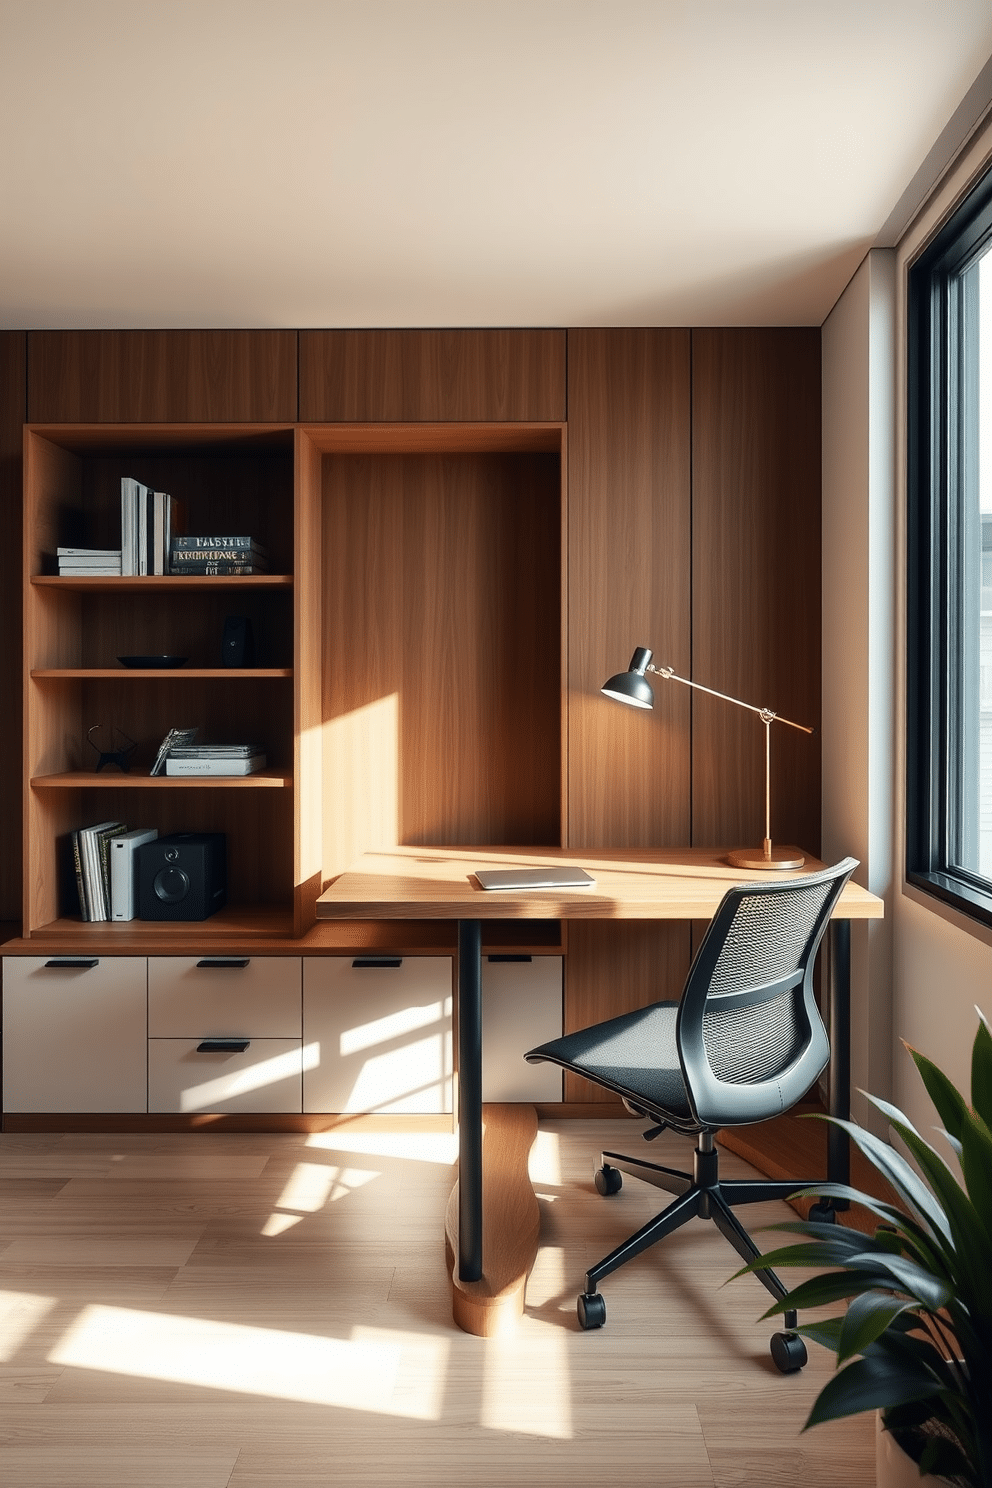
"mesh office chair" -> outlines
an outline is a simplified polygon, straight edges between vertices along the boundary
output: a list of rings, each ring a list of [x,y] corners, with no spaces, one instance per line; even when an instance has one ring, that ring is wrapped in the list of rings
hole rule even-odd
[[[529,1062],[552,1061],[620,1095],[628,1110],[655,1123],[643,1136],[649,1141],[667,1127],[697,1137],[692,1174],[611,1152],[603,1152],[595,1183],[603,1196],[619,1192],[624,1172],[677,1196],[661,1213],[589,1270],[577,1306],[580,1325],[586,1329],[603,1326],[607,1309],[597,1286],[601,1279],[696,1216],[711,1219],[747,1263],[761,1254],[733,1212],[733,1206],[787,1197],[815,1180],[720,1180],[714,1134],[722,1127],[758,1123],[785,1112],[807,1092],[827,1063],[830,1046],[814,999],[812,975],[815,956],[835,903],[858,861],[849,858],[830,868],[792,880],[742,884],[728,891],[714,915],[691,966],[680,1002],[660,1002],[546,1043],[525,1055]],[[808,1358],[792,1312],[785,1313],[785,1331],[772,1337],[771,1352],[777,1366],[786,1373],[802,1368]],[[755,1273],[775,1298],[783,1298],[786,1289],[771,1269]]]

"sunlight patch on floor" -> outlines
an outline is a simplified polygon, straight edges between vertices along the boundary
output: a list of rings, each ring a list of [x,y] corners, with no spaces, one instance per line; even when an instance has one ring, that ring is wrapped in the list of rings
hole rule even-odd
[[[5,1290],[0,1290],[0,1362],[10,1362],[38,1324],[55,1304],[55,1298]]]
[[[49,1362],[71,1367],[423,1420],[438,1420],[441,1393],[446,1379],[448,1342],[444,1338],[360,1328],[347,1340],[99,1305],[86,1306],[49,1355]]]
[[[306,1144],[308,1148],[336,1152],[359,1153],[374,1157],[390,1158],[453,1166],[458,1160],[458,1134],[446,1132],[372,1131],[351,1130],[342,1126],[326,1132],[309,1134]]]
[[[261,1233],[268,1238],[283,1233],[301,1220],[306,1214],[318,1212],[326,1206],[382,1176],[379,1170],[342,1167],[303,1162],[296,1165],[276,1203],[274,1211],[267,1221]]]
[[[539,1190],[542,1184],[559,1188],[562,1183],[560,1148],[560,1141],[558,1133],[539,1130],[529,1155],[528,1168],[532,1184]]]
[[[572,1439],[571,1383],[567,1352],[568,1336],[560,1326],[525,1317],[511,1337],[497,1337],[487,1340],[484,1358],[484,1377],[480,1425],[491,1430],[563,1439]]]

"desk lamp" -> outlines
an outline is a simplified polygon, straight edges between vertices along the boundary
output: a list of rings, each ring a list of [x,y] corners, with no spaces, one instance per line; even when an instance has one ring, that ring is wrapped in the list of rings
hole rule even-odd
[[[734,850],[728,854],[728,861],[735,867],[754,869],[778,870],[802,867],[805,857],[795,849],[773,848],[770,835],[770,724],[776,720],[810,735],[816,730],[783,718],[771,710],[747,703],[677,675],[671,667],[658,668],[652,664],[652,651],[639,646],[633,654],[627,671],[610,677],[601,690],[606,696],[634,707],[652,709],[654,704],[654,693],[645,673],[651,673],[668,681],[676,681],[714,696],[758,714],[765,728],[765,833],[762,848]]]

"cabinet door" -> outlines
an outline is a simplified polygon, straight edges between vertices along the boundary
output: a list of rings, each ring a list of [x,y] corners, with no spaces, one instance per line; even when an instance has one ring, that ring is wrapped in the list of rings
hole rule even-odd
[[[4,1105],[8,1112],[142,1112],[147,1109],[146,1070],[147,1002],[146,960],[142,957],[9,957],[4,959]]]
[[[299,1039],[301,1035],[302,962],[300,957],[151,957],[148,966],[148,1030],[150,1039],[202,1038],[244,1035],[255,1039],[272,1038]]]
[[[562,1034],[562,958],[557,956],[487,956],[483,962],[482,991],[483,1021],[483,1100],[489,1102],[560,1102],[562,1098],[562,1070],[553,1064],[528,1065],[523,1056],[530,1049]]]
[[[148,1046],[149,1111],[153,1112],[191,1114],[224,1112],[270,1113],[275,1112],[301,1112],[301,1049],[299,1040],[268,1038],[244,1040],[244,1047],[202,1048],[207,1039],[150,1039]]]
[[[452,965],[451,957],[317,957],[304,959],[304,1112],[378,1112],[443,1113],[452,1110],[452,1051],[451,1047]]]

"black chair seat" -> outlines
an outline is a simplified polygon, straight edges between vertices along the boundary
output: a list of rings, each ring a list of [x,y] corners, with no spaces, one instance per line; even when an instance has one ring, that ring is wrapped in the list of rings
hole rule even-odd
[[[678,1003],[660,1002],[543,1044],[526,1056],[529,1062],[549,1061],[580,1074],[638,1104],[643,1104],[658,1121],[670,1120],[695,1127],[679,1057],[676,1033]]]

